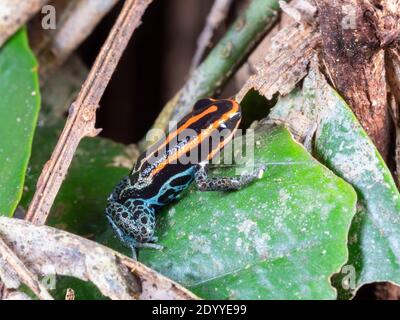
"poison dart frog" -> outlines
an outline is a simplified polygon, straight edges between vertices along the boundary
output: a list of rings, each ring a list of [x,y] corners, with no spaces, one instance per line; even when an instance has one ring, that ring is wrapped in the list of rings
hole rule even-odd
[[[157,239],[154,235],[155,227],[155,215],[162,208],[171,202],[194,181],[200,191],[230,191],[237,190],[263,176],[264,168],[260,168],[251,174],[234,177],[208,177],[208,167],[210,162],[224,147],[233,137],[241,121],[241,107],[235,100],[217,100],[209,98],[200,100],[194,105],[193,110],[178,123],[175,129],[167,133],[165,137],[153,145],[140,156],[130,175],[122,179],[109,197],[105,213],[119,240],[126,246],[132,249],[133,256],[136,257],[136,248],[148,248],[163,249],[160,245],[156,244]],[[195,161],[189,162],[180,160],[196,149],[206,149],[206,152],[198,152]],[[208,142],[214,134],[220,134],[217,143]],[[181,134],[184,132],[191,132],[191,134]]]

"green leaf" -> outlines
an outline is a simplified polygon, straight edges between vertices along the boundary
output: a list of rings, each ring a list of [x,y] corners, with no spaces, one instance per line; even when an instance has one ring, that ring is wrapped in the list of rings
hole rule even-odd
[[[226,193],[197,191],[193,188],[182,196],[181,200],[159,215],[157,234],[164,248],[162,252],[147,249],[140,251],[139,257],[142,262],[183,285],[203,298],[214,299],[335,299],[336,293],[329,281],[331,275],[339,270],[347,258],[347,236],[351,220],[355,213],[356,194],[351,187],[313,159],[303,148],[293,140],[289,132],[282,126],[267,130],[263,126],[256,134],[255,164],[267,164],[267,170],[262,179],[237,192]],[[220,168],[218,175],[234,175],[234,169]]]
[[[0,50],[0,164],[0,215],[11,216],[14,212],[22,193],[25,175],[31,151],[31,147],[39,110],[40,106],[40,98],[37,68],[37,63],[29,47],[26,31],[22,29],[12,37]]]
[[[325,79],[318,71],[314,70],[306,79],[302,91],[293,92],[290,96],[281,99],[270,115],[270,119],[285,121],[295,133],[304,131],[304,124],[308,122],[308,128],[317,123],[314,149],[315,155],[325,164],[340,176],[353,185],[359,196],[358,211],[353,221],[349,237],[349,260],[344,273],[335,280],[343,291],[354,283],[353,289],[358,288],[364,284],[379,281],[390,281],[400,284],[400,196],[390,172],[373,144],[346,103],[328,84]],[[302,121],[293,121],[298,114],[302,115]],[[344,274],[345,286],[340,285]],[[350,290],[348,294],[355,293]],[[298,124],[302,123],[303,129]]]

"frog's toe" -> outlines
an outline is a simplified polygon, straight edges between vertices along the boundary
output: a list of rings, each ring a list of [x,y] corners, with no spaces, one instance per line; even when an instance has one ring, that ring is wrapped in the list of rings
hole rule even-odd
[[[255,175],[258,179],[262,179],[263,176],[265,172],[266,168],[266,166],[264,165],[262,165],[256,170]]]
[[[157,250],[161,250],[160,251],[164,249],[164,246],[154,243],[138,243],[137,246],[139,248],[148,248]]]
[[[137,256],[136,247],[131,247],[132,257],[133,260],[137,261]]]

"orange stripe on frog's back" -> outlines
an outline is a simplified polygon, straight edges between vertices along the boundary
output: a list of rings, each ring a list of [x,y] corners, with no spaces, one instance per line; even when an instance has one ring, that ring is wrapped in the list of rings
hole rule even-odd
[[[141,162],[143,165],[147,161],[158,151],[163,150],[172,139],[178,136],[181,132],[189,127],[200,119],[209,114],[217,111],[218,107],[214,105],[212,105],[197,115],[190,118],[182,125],[176,130],[168,134],[168,135],[161,145],[159,146],[153,151],[144,158]]]
[[[239,110],[239,104],[235,101],[231,101],[233,108],[224,114],[217,120],[207,128],[203,129],[200,134],[196,136],[196,138],[192,140],[187,144],[169,157],[163,161],[156,167],[153,170],[149,176],[153,176],[160,172],[166,165],[170,163],[174,163],[184,154],[192,150],[203,142],[206,138],[210,136],[213,131],[218,129],[221,124],[227,121],[236,114]],[[211,160],[214,155],[218,152],[218,150],[222,149],[226,143],[230,141],[240,122],[239,120],[234,129],[227,139],[225,139],[214,149],[210,153],[207,160]],[[213,107],[218,108],[214,104],[211,108]]]

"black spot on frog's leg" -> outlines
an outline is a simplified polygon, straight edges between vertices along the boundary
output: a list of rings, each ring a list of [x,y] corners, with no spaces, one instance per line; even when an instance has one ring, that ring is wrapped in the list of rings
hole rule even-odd
[[[123,191],[124,190],[130,186],[129,177],[124,177],[115,187],[112,193],[109,197],[109,201],[118,201]]]
[[[135,221],[139,220],[140,215],[140,211],[138,210],[136,210],[133,214],[131,219]]]
[[[180,186],[184,187],[188,185],[192,180],[193,179],[191,175],[183,175],[185,176],[180,176],[171,181],[170,184],[173,187],[178,187]]]
[[[109,217],[115,221],[119,221],[120,219],[121,214],[127,209],[122,206],[122,205],[115,201],[111,200],[109,200],[108,204],[105,211],[107,217]]]
[[[155,222],[155,212],[153,208],[148,205],[145,201],[138,199],[128,199],[124,204],[125,207],[129,208],[129,213],[128,217],[124,219],[124,227],[130,235],[134,237],[138,242],[143,243],[151,242],[154,238]]]
[[[175,199],[179,192],[173,188],[167,190],[158,198],[158,202],[163,204],[167,204],[173,200]]]

